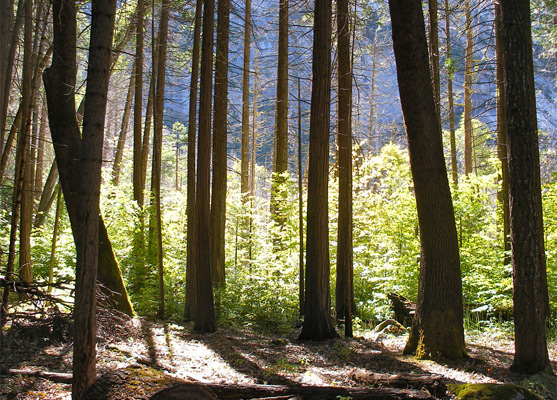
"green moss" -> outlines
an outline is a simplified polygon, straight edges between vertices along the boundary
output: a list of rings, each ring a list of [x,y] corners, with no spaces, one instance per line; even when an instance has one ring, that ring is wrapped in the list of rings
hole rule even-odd
[[[463,384],[461,385],[448,385],[449,391],[456,396],[455,400],[543,400],[542,398],[523,387],[512,384]]]

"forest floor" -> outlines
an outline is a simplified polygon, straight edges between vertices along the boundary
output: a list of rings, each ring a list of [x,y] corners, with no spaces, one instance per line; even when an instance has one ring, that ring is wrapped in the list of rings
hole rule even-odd
[[[437,376],[446,383],[522,383],[526,377],[510,372],[514,346],[512,340],[500,333],[467,334],[467,347],[470,357],[461,362],[437,361],[420,361],[401,353],[408,336],[385,332],[381,333],[369,332],[350,339],[341,337],[323,342],[301,342],[296,339],[298,332],[282,335],[261,334],[248,329],[220,327],[216,333],[203,335],[193,333],[190,325],[185,325],[108,316],[99,320],[98,355],[98,374],[139,364],[153,366],[174,377],[201,383],[303,385],[357,387],[369,387],[368,376],[416,375]],[[23,320],[10,324],[4,331],[0,356],[0,399],[70,399],[70,385],[35,376],[38,370],[63,374],[71,373],[72,345],[67,320],[54,318],[40,323]],[[553,369],[557,372],[557,343],[552,343],[549,348]],[[35,371],[28,373],[13,373],[14,370]]]

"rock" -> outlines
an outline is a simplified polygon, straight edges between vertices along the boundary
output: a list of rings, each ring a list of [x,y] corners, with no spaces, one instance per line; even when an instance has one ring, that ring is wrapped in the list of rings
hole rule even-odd
[[[496,384],[486,383],[484,384],[472,384],[448,385],[449,391],[455,395],[456,395],[455,400],[542,400],[544,399],[524,387],[513,384]]]

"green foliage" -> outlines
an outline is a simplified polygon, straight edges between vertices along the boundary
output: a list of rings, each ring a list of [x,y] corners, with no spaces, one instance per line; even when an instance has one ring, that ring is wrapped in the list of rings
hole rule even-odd
[[[364,320],[380,321],[389,317],[391,313],[386,295],[392,291],[400,293],[411,298],[416,298],[417,290],[419,243],[417,217],[410,171],[406,152],[396,145],[391,144],[384,147],[379,155],[365,159],[354,181],[354,285],[357,313]]]

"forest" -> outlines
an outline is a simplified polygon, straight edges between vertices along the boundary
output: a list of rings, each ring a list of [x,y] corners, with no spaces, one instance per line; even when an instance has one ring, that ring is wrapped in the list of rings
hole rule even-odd
[[[553,0],[368,0],[195,0],[1,0],[0,5],[0,319],[0,398],[13,399],[550,399],[557,400],[557,65],[557,3]]]

